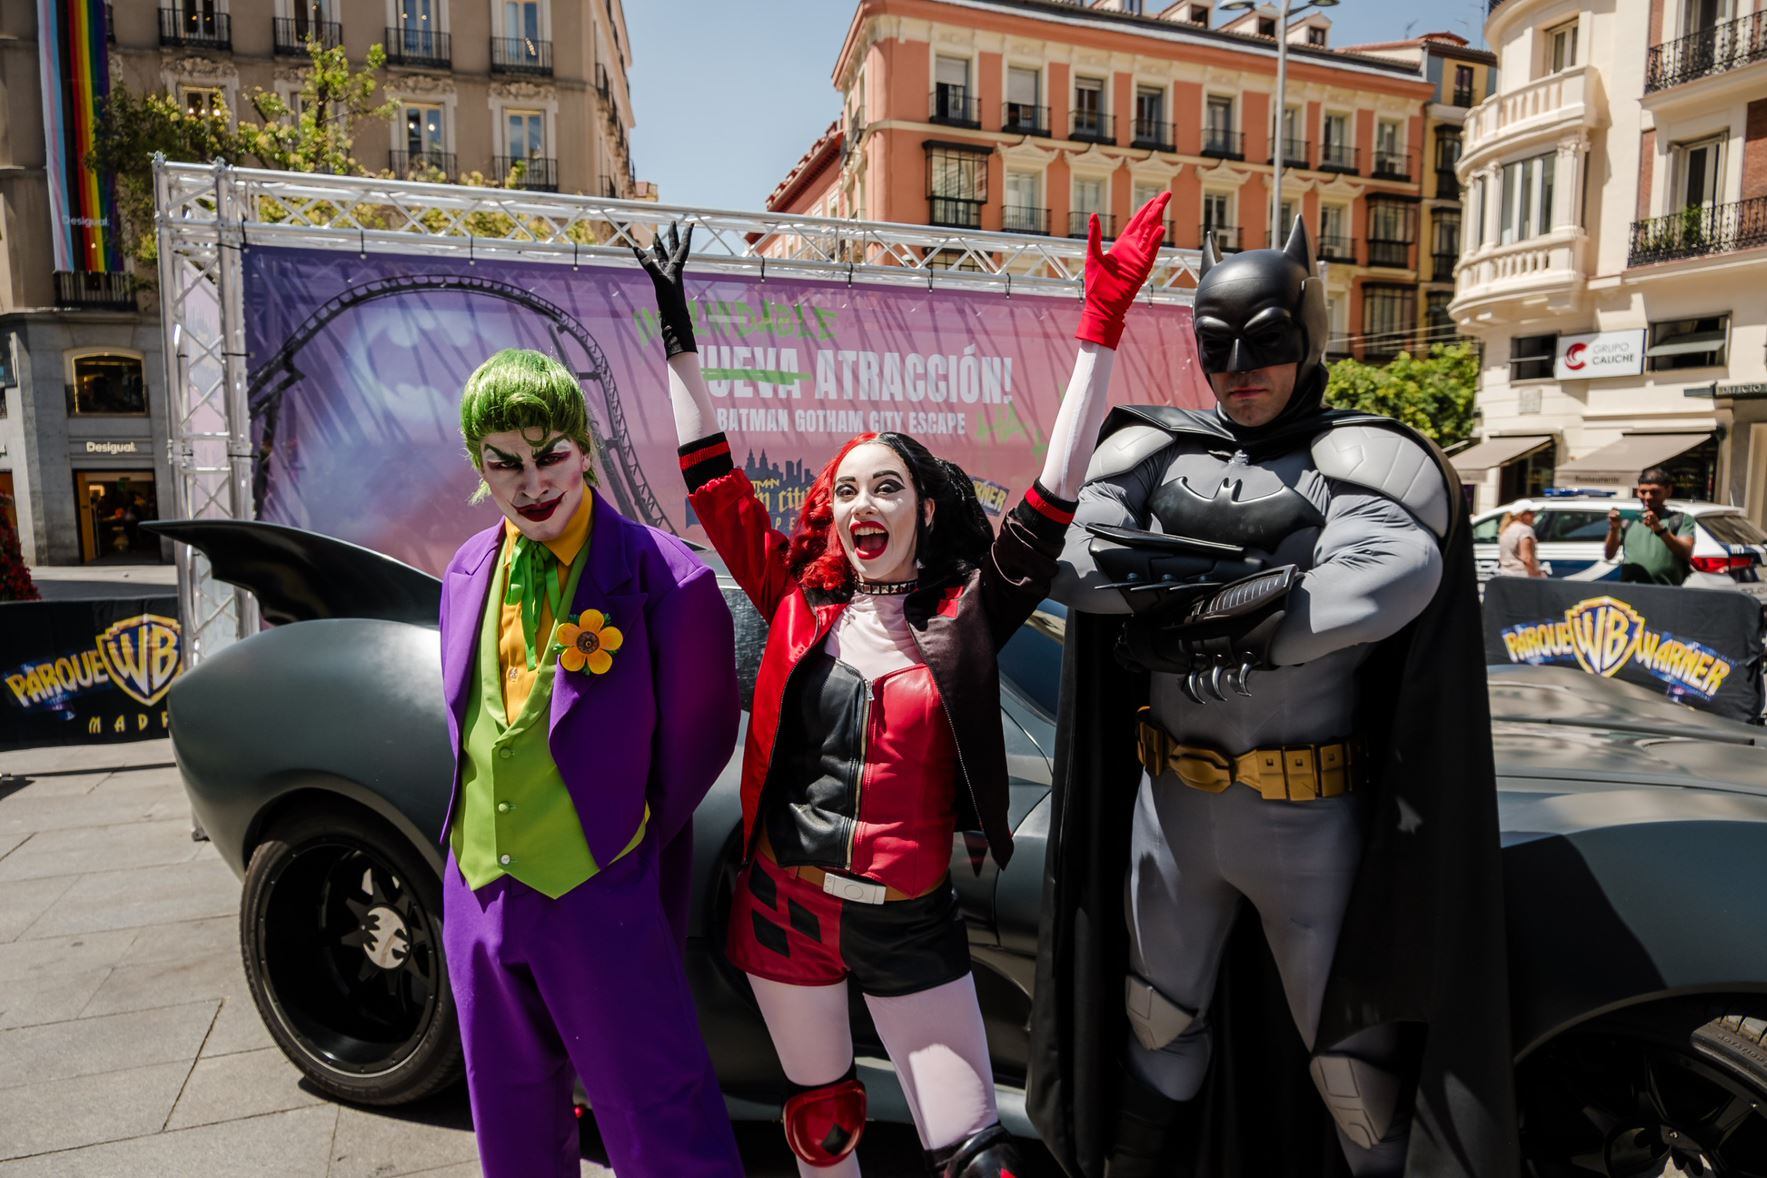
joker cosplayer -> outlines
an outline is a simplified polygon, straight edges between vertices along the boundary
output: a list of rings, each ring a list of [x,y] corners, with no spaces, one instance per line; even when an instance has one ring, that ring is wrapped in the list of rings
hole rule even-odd
[[[505,520],[465,542],[445,572],[440,621],[444,682],[458,771],[445,827],[450,852],[444,880],[444,947],[459,1014],[472,1110],[484,1173],[491,1178],[578,1174],[580,1153],[572,1103],[572,1071],[582,1079],[615,1172],[630,1176],[741,1175],[741,1165],[681,962],[692,813],[733,750],[739,713],[731,619],[712,574],[681,542],[622,517],[594,493],[586,404],[574,374],[540,352],[509,349],[487,359],[466,384],[460,422],[469,455]]]

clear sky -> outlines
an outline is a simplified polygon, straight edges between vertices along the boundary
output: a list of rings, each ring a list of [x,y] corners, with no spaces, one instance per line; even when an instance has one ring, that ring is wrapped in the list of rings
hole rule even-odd
[[[626,0],[625,9],[634,55],[631,81],[637,124],[632,140],[637,177],[657,182],[664,203],[759,211],[773,188],[840,111],[840,102],[831,80],[835,59],[856,4],[849,0]],[[1427,7],[1393,0],[1344,0],[1330,12],[1334,45],[1391,40],[1430,31],[1452,31],[1481,46],[1485,0],[1444,0]]]

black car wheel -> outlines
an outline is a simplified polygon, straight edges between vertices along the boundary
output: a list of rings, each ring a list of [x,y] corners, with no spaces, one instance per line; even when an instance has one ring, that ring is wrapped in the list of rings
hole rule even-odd
[[[431,867],[399,832],[369,814],[325,810],[293,816],[274,825],[252,855],[241,900],[241,943],[247,980],[262,1018],[283,1051],[322,1090],[342,1100],[373,1105],[401,1104],[424,1096],[457,1079],[462,1065],[454,1005],[442,953],[440,883]]]
[[[1675,1178],[1682,1175],[1721,1178],[1767,1175],[1767,1019],[1732,1012],[1713,1019],[1710,1011],[1673,1006],[1655,1012],[1606,1020],[1566,1033],[1535,1052],[1517,1070],[1518,1097],[1525,1164],[1532,1178]]]

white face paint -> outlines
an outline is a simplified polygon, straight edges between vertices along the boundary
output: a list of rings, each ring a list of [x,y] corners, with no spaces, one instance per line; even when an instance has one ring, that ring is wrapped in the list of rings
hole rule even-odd
[[[486,436],[481,443],[482,475],[499,510],[529,539],[543,544],[562,537],[588,488],[584,481],[592,460],[574,441],[562,435],[541,436],[539,431],[508,430]]]
[[[849,452],[836,469],[833,490],[833,528],[848,559],[858,576],[871,581],[907,581],[917,576],[917,518],[922,509],[903,459],[889,446],[877,441],[857,446]],[[931,522],[933,503],[924,504],[924,519]]]

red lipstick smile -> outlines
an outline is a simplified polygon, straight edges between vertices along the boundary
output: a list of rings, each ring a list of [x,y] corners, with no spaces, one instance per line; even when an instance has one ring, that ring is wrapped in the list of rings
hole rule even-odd
[[[525,506],[517,506],[516,511],[525,519],[532,522],[542,522],[551,517],[562,502],[563,494],[551,500]]]
[[[850,531],[854,552],[863,560],[872,560],[882,556],[888,546],[889,538],[888,531],[882,525],[868,521],[854,524]]]

